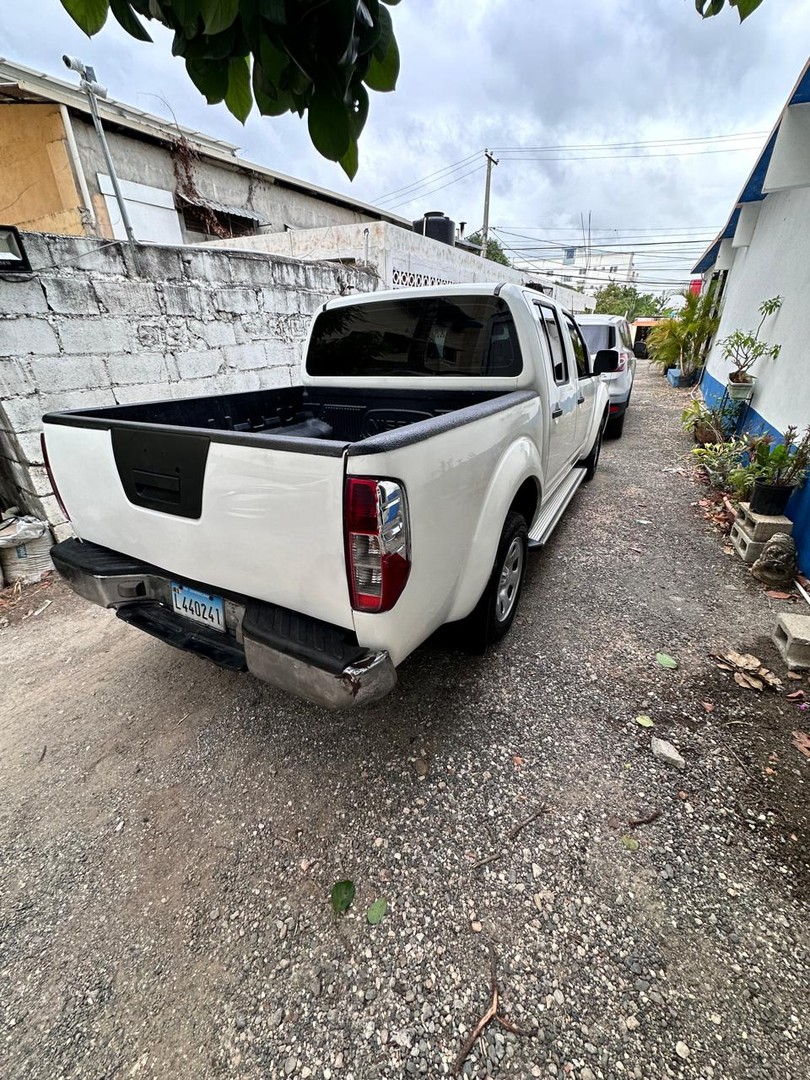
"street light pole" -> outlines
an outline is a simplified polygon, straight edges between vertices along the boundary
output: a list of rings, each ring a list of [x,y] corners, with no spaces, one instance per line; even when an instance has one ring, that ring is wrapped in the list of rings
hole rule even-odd
[[[68,68],[77,72],[80,77],[80,85],[87,95],[94,124],[99,140],[121,218],[136,268],[140,272],[141,268],[132,225],[113,162],[97,105],[97,96],[106,97],[107,89],[97,82],[94,69],[75,57],[63,55],[63,61]]]
[[[484,150],[487,163],[483,221],[482,234],[482,243],[481,258],[487,258],[487,249],[489,225],[489,214],[492,166],[498,164],[498,160],[487,150]]]

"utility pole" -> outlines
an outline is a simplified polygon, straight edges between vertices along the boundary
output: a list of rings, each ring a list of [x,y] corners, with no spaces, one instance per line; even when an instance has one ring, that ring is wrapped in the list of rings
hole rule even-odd
[[[487,258],[487,249],[489,225],[489,214],[492,166],[499,163],[497,159],[486,149],[484,151],[487,162],[486,182],[485,191],[484,208],[482,234],[482,245],[481,258]]]
[[[62,59],[66,66],[79,74],[81,87],[87,95],[94,124],[99,140],[121,217],[136,269],[140,273],[141,267],[132,225],[113,162],[97,106],[97,96],[106,98],[108,90],[97,82],[94,69],[75,57],[64,55]]]

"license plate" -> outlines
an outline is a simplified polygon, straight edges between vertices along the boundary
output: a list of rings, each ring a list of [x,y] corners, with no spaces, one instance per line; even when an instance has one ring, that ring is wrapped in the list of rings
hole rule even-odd
[[[203,593],[176,583],[172,582],[171,587],[173,608],[175,612],[189,619],[221,632],[225,632],[224,606],[223,599],[215,595]]]

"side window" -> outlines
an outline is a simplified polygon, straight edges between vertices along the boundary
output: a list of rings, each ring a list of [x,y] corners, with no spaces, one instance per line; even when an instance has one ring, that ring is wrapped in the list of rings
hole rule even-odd
[[[621,325],[621,342],[624,347],[629,350],[632,350],[632,345],[629,325],[624,321]]]
[[[539,325],[546,342],[551,359],[553,379],[557,385],[564,385],[569,381],[568,370],[568,364],[561,333],[554,309],[538,303],[536,306]]]
[[[570,335],[576,362],[578,377],[587,377],[590,373],[588,351],[583,340],[579,329],[570,317],[566,316],[566,320]]]

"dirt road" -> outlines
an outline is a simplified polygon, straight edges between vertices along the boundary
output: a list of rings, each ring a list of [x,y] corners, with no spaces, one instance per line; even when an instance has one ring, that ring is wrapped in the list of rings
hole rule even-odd
[[[466,1061],[464,1075],[580,1079],[808,1076],[807,766],[790,735],[805,722],[794,701],[741,689],[706,658],[729,647],[752,652],[783,674],[768,636],[777,609],[693,506],[702,494],[689,477],[688,443],[676,424],[684,400],[658,377],[640,371],[623,439],[607,444],[595,482],[583,488],[546,549],[532,558],[522,610],[510,637],[485,659],[469,659],[434,640],[403,665],[398,691],[368,712],[333,716],[159,644],[54,584],[5,605],[10,624],[0,631],[0,904],[0,1072],[10,1080],[312,1077],[340,1080],[449,1075],[465,1037],[489,1003],[490,956],[495,957],[504,1013],[529,1036],[491,1024]],[[358,894],[347,916],[333,917],[328,892],[338,879],[352,879]],[[686,761],[682,773],[650,755],[651,733],[673,741]],[[365,910],[378,897],[389,902],[380,925],[368,925]],[[677,658],[677,671],[656,664],[659,650]],[[635,723],[639,713],[654,719],[652,730]]]

